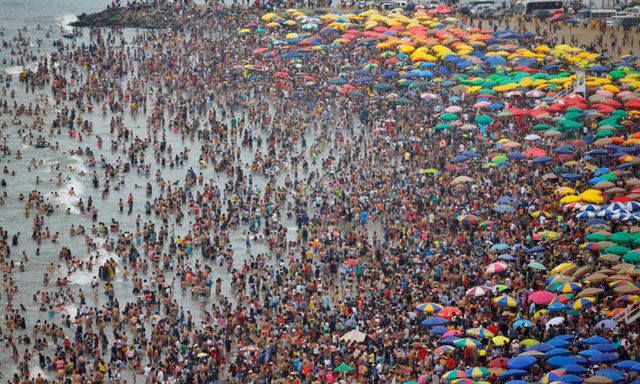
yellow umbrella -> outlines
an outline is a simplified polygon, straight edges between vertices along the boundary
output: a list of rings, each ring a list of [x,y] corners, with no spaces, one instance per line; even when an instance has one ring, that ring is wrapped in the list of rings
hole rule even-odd
[[[495,336],[497,337],[493,337],[492,340],[493,341],[495,345],[500,346],[504,345],[510,341],[510,339],[506,337],[502,336]]]
[[[562,204],[570,204],[575,202],[579,202],[583,200],[583,197],[579,196],[569,195],[570,196],[566,196],[559,201]]]
[[[270,13],[263,15],[262,18],[263,21],[269,21],[277,17],[277,14],[275,13]]]

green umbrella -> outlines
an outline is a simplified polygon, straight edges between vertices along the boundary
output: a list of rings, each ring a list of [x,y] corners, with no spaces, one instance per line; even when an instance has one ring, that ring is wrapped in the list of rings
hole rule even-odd
[[[629,262],[634,262],[632,263],[640,262],[640,253],[634,252],[627,252],[622,258],[622,260]]]
[[[548,125],[542,124],[538,124],[531,129],[535,130],[533,131],[546,130],[550,128]]]
[[[350,366],[345,364],[342,364],[335,368],[334,367],[334,371],[339,372],[345,372],[354,370],[354,368]]]
[[[429,82],[425,81],[419,81],[414,83],[409,86],[411,88],[418,88],[423,87],[429,85]]]
[[[570,121],[570,119],[568,122],[564,124],[564,128],[569,129],[573,129],[573,130],[577,129],[581,129],[583,126],[583,124],[574,121]]]
[[[617,111],[613,111],[612,114],[614,116],[628,117],[629,115],[629,113],[625,111],[621,110],[615,110]]]
[[[497,156],[499,157],[494,157],[492,160],[493,163],[499,164],[504,162],[508,160],[509,159],[505,156]]]
[[[379,83],[374,86],[373,89],[392,89],[393,87],[391,85],[384,83]]]
[[[444,124],[440,124],[435,127],[435,130],[443,130],[453,128],[453,126],[449,124],[443,123]]]
[[[441,115],[440,118],[441,120],[448,121],[452,121],[458,119],[458,116],[454,114],[450,113],[446,113],[448,114]]]
[[[566,113],[572,112],[583,113],[583,110],[576,107],[570,107],[572,108],[568,108],[565,112]]]
[[[612,173],[608,173],[608,174],[601,175],[600,177],[608,181],[618,180],[616,175]]]
[[[409,87],[413,85],[415,83],[411,80],[406,80],[404,81],[399,83],[398,86],[403,87]]]
[[[254,81],[252,80],[257,80],[262,79],[262,76],[258,75],[254,76],[253,75],[250,79],[250,80]]]
[[[610,247],[606,249],[605,250],[606,253],[612,253],[618,255],[623,255],[629,252],[629,249],[626,247],[617,245],[617,246]]]
[[[530,268],[538,270],[546,270],[546,267],[542,264],[538,262],[530,262],[528,265]]]
[[[614,136],[614,132],[613,132],[609,130],[604,130],[597,132],[595,136],[602,138],[606,137],[610,137]]]
[[[607,237],[601,234],[591,234],[587,236],[586,235],[586,240],[591,241],[597,242],[599,241],[603,241],[607,240]]]
[[[343,79],[339,78],[332,78],[326,82],[329,84],[336,85],[342,85],[347,84],[347,81]]]
[[[553,172],[556,173],[565,173],[569,172],[566,168],[562,167],[557,167],[553,169]]]
[[[609,241],[617,243],[627,243],[631,241],[631,240],[628,233],[620,233],[620,232],[612,235],[609,239]]]
[[[401,97],[392,101],[395,103],[400,104],[414,104],[415,102],[409,99],[404,97]]]
[[[265,33],[266,31],[265,29],[259,28],[260,29],[256,29],[255,32],[258,33]]]
[[[475,118],[474,121],[481,124],[487,124],[493,122],[493,119],[490,117],[486,115],[480,115]]]
[[[486,94],[495,95],[496,93],[497,92],[490,89],[482,89],[478,91],[478,94]]]
[[[612,77],[612,78],[617,79],[625,77],[625,73],[624,73],[620,71],[613,71],[608,74]]]
[[[564,116],[566,119],[575,120],[582,117],[581,114],[582,113],[574,112],[568,112],[570,113],[566,113]]]
[[[352,96],[365,97],[365,94],[362,93],[358,91],[349,91],[349,94],[354,95]]]

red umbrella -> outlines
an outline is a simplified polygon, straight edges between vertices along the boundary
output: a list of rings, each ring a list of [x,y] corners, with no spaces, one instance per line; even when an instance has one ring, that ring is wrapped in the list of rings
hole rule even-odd
[[[457,308],[453,307],[445,307],[440,311],[438,312],[437,317],[439,317],[447,319],[451,319],[454,315],[458,316],[462,316],[462,312]]]
[[[275,74],[275,77],[288,77],[289,75],[287,73],[283,72],[279,72]]]
[[[533,156],[537,157],[546,156],[547,154],[547,152],[542,149],[538,148],[531,148],[527,150],[524,153],[527,158],[531,158]]]
[[[640,108],[640,99],[634,99],[627,101],[624,105],[625,108],[628,109],[635,109]]]
[[[610,201],[616,203],[617,202],[624,203],[629,202],[634,200],[632,199],[627,196],[620,196]]]
[[[556,295],[548,291],[537,291],[533,293],[532,293],[530,297],[529,298],[529,302],[533,302],[537,304],[547,304],[557,297],[556,296]]]
[[[490,361],[488,365],[489,367],[498,368],[505,368],[507,363],[510,359],[503,357],[499,357],[501,358],[497,358]]]

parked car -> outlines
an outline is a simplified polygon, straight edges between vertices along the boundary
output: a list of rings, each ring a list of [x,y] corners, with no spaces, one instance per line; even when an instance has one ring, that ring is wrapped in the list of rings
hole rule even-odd
[[[471,9],[480,4],[491,4],[495,6],[495,2],[492,0],[475,0],[461,6],[459,9],[460,14],[465,15],[471,14],[470,13]]]
[[[543,20],[547,19],[553,16],[553,14],[548,10],[536,10],[531,13],[532,14],[528,14],[524,17],[526,21],[530,21],[534,19]]]
[[[562,23],[566,20],[568,20],[572,18],[571,15],[567,14],[557,14],[548,19],[549,23]]]
[[[478,16],[483,12],[489,9],[497,10],[495,4],[479,4],[474,7],[470,10],[470,14],[476,16]]]
[[[617,17],[611,25],[611,26],[616,27],[623,27],[624,31],[629,30],[633,27],[639,27],[640,23],[640,17],[636,16],[620,16],[622,17]]]
[[[506,9],[501,9],[497,11],[492,14],[492,17],[496,18],[509,17],[513,17],[513,9],[509,8],[504,8]]]
[[[477,16],[483,19],[488,19],[492,18],[494,13],[497,12],[495,8],[486,8],[477,13],[476,16]]]

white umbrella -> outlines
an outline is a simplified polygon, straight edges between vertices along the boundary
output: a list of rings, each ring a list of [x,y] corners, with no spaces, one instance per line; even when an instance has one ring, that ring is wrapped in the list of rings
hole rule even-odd
[[[340,337],[340,340],[345,341],[350,341],[360,343],[364,341],[366,339],[367,335],[364,333],[360,331],[356,330],[353,330]]]
[[[558,325],[562,324],[565,320],[565,318],[563,317],[555,317],[547,322],[546,325],[547,329],[550,326]]]
[[[541,137],[539,135],[531,134],[532,135],[527,135],[525,138],[525,140],[533,141],[534,140],[539,140]]]

